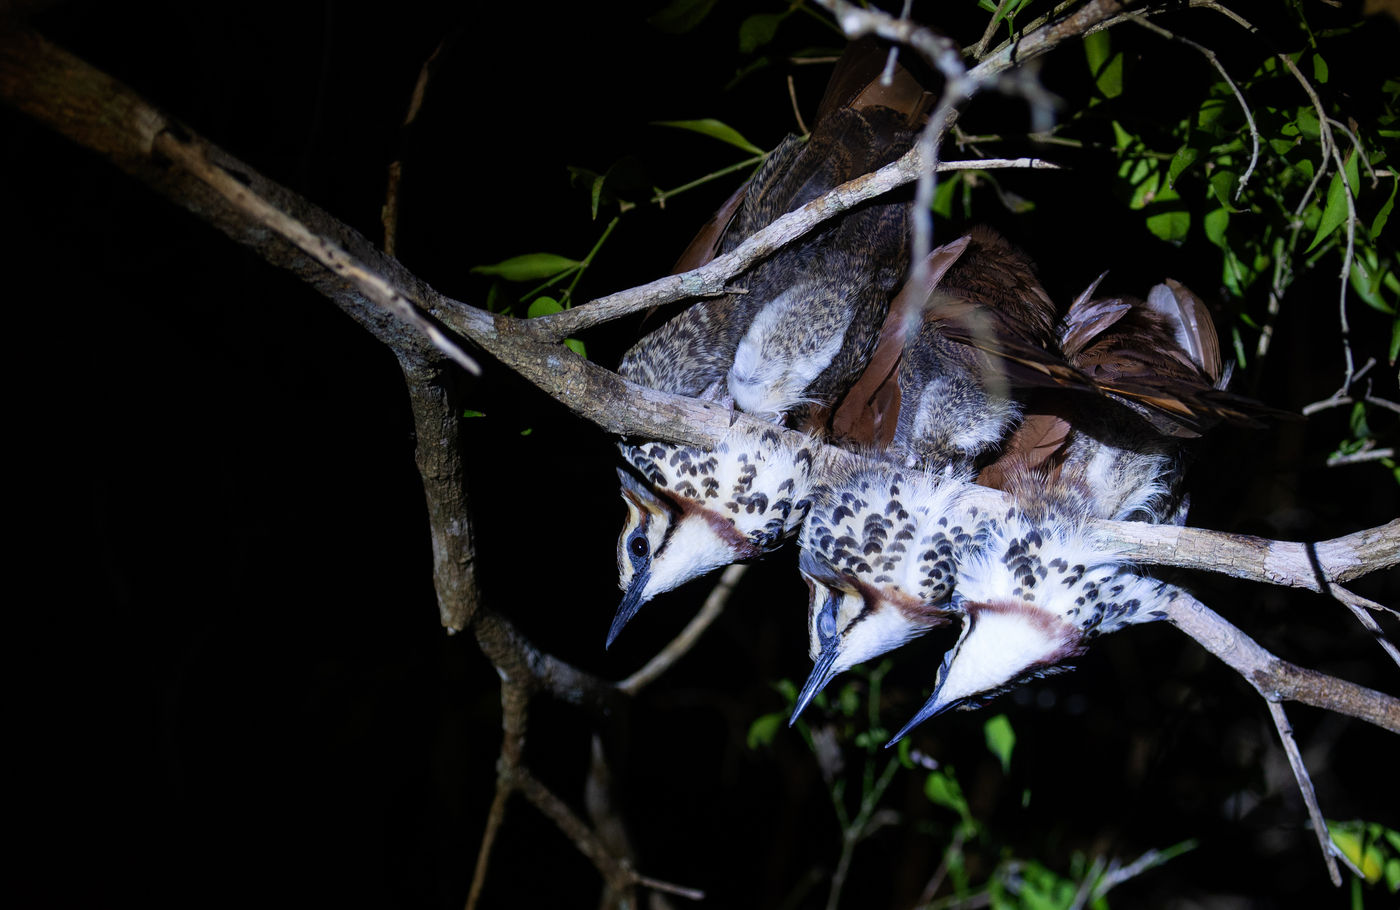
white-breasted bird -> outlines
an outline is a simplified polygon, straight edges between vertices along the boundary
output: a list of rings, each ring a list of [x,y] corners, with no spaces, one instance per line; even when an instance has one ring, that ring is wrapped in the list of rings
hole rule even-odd
[[[771,256],[744,276],[744,292],[697,304],[644,338],[625,355],[619,371],[624,377],[660,390],[730,402],[744,411],[809,432],[822,432],[822,422],[867,360],[892,293],[907,265],[905,200],[882,198],[858,207]],[[791,450],[761,433],[736,433],[713,453],[662,442],[620,443],[630,469],[621,473],[628,517],[618,543],[619,582],[625,593],[609,633],[608,644],[647,600],[709,570],[764,553],[795,532],[803,514],[794,510],[773,526],[770,512],[733,511],[737,498],[759,490],[767,503],[795,501],[806,493],[812,446]],[[790,136],[756,173],[739,198],[732,198],[681,259],[690,267],[729,249],[779,216],[897,157],[913,143],[913,128],[928,106],[927,92],[901,66],[892,87],[878,84],[885,56],[873,42],[861,42],[843,55],[823,100],[812,136],[805,143]]]
[[[985,516],[961,501],[973,468],[998,446],[1019,417],[1018,389],[1025,362],[1035,363],[1035,379],[1055,370],[1070,383],[1077,375],[1060,361],[1053,342],[1055,307],[1039,284],[1031,261],[990,228],[980,226],[929,254],[926,285],[908,282],[891,307],[876,354],[836,418],[837,431],[856,425],[881,448],[867,467],[852,471],[837,465],[832,475],[819,477],[813,489],[813,510],[801,535],[801,568],[809,590],[809,650],[815,665],[798,698],[793,719],[835,674],[893,649],[955,616],[948,603],[959,560],[977,544]]]
[[[986,545],[961,562],[952,605],[964,619],[960,639],[943,657],[930,699],[890,742],[895,743],[920,723],[953,707],[972,708],[1026,680],[1067,669],[1066,662],[1084,653],[1092,639],[1132,624],[1164,618],[1163,608],[1177,596],[1176,588],[1138,574],[1132,564],[1089,529],[1090,494],[1077,479],[1064,474],[1053,484],[1037,472],[1024,471],[1011,482],[1015,502],[990,527]]]
[[[897,647],[932,628],[950,622],[955,615],[948,603],[961,559],[984,544],[988,533],[985,514],[962,501],[970,486],[965,478],[902,468],[885,460],[834,464],[812,488],[811,509],[801,530],[799,566],[809,589],[808,627],[810,655],[815,665],[797,699],[792,721],[836,674]]]
[[[644,602],[687,581],[733,562],[754,559],[778,547],[794,533],[808,512],[810,476],[820,466],[821,450],[809,436],[807,444],[791,445],[777,428],[754,429],[738,425],[714,450],[657,442],[637,444],[618,443],[629,467],[617,469],[629,515],[617,547],[619,579],[625,594],[608,633],[608,647]]]

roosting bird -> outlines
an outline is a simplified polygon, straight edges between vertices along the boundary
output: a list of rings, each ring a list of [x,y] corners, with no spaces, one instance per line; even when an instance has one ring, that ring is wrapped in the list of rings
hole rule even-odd
[[[1053,483],[1035,472],[1021,471],[1010,480],[1014,504],[989,525],[986,544],[961,561],[951,606],[963,619],[960,640],[944,655],[929,700],[890,742],[895,743],[920,723],[953,707],[974,707],[1026,680],[1065,669],[1065,663],[1084,652],[1092,639],[1132,624],[1163,618],[1165,606],[1178,595],[1174,588],[1136,573],[1132,564],[1097,537],[1088,526],[1091,494],[1074,475],[1063,474]]]
[[[721,401],[781,425],[812,432],[866,364],[894,290],[907,268],[907,201],[903,197],[876,199],[824,224],[751,270],[741,292],[696,304],[644,338],[625,355],[619,370],[625,378],[660,390]],[[620,442],[627,465],[621,491],[629,513],[618,546],[619,582],[625,593],[608,635],[609,645],[642,604],[702,573],[771,550],[795,530],[802,517],[812,452],[802,444],[783,451],[777,434],[736,433],[712,453],[661,442]],[[922,86],[901,66],[891,87],[877,81],[885,56],[873,42],[859,42],[844,54],[826,92],[810,140],[786,139],[681,259],[692,267],[717,252],[728,252],[747,236],[837,186],[892,161],[909,148],[930,100]],[[754,502],[784,503],[781,523]],[[762,498],[741,507],[736,496],[747,496],[763,490]]]

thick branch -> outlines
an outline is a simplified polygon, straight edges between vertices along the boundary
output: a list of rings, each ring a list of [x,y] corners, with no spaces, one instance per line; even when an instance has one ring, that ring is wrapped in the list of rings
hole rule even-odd
[[[400,355],[426,362],[438,356],[423,336],[299,248],[277,236],[207,185],[201,178],[154,151],[157,137],[164,133],[184,144],[198,147],[204,159],[279,212],[291,214],[315,236],[330,242],[394,287],[405,298],[422,301],[429,295],[426,286],[394,260],[382,255],[363,236],[211,144],[205,143],[120,83],[25,28],[6,22],[0,24],[0,99],[95,152],[240,243],[250,247],[271,264],[288,269],[332,299],[376,337]]]
[[[209,144],[193,139],[123,86],[29,32],[13,28],[0,34],[0,97],[105,157],[275,264],[291,269],[348,312],[415,370],[439,358],[425,338],[367,300],[363,293],[298,248],[271,234],[198,179],[152,153],[155,137],[164,129],[187,144],[197,143],[205,159],[237,178],[249,193],[332,241],[351,258],[353,268],[376,274],[403,296],[420,302],[429,314],[476,343],[576,413],[608,431],[712,447],[737,423],[754,420],[711,403],[674,396],[637,386],[557,345],[542,342],[530,322],[492,315],[440,295],[343,224]],[[1239,577],[1322,590],[1322,579],[1339,582],[1397,562],[1396,522],[1381,528],[1311,547],[1170,527],[1120,524],[1105,527],[1111,538],[1130,545],[1129,555],[1142,562],[1225,572]],[[493,617],[478,628],[501,666],[526,675],[557,679],[567,699],[590,703],[597,688],[565,671],[531,666],[531,649],[501,617]],[[1027,53],[1043,53],[1071,33],[1110,13],[1119,3],[1092,3],[1066,19],[1023,37],[1015,46]],[[919,169],[906,158],[860,180],[862,199],[912,179]],[[999,72],[1011,64],[1010,49],[996,52],[971,72]],[[837,192],[831,202],[818,200],[793,215],[829,207],[834,213],[858,202]],[[469,561],[469,554],[454,551],[450,536],[434,544],[444,560]],[[450,628],[472,612],[465,604],[460,614],[443,612]],[[787,237],[786,216],[767,229]],[[429,435],[448,423],[445,417],[425,425]],[[1190,545],[1202,533],[1210,536],[1206,547]],[[687,275],[666,280],[682,284]]]
[[[1356,577],[1400,564],[1400,518],[1381,526],[1319,543],[1280,541],[1195,528],[1153,525],[1131,522],[1098,522],[1113,544],[1126,548],[1126,555],[1139,562],[1210,571],[1239,578],[1330,593],[1329,583],[1344,583]]]

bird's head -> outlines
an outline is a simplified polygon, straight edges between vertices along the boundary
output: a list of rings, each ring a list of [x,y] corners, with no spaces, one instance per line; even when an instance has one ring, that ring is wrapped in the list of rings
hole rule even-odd
[[[620,446],[630,466],[618,471],[622,495],[628,514],[617,547],[619,585],[625,593],[608,634],[609,645],[641,606],[656,596],[710,571],[735,562],[752,559],[780,546],[807,514],[807,479],[813,464],[813,447],[786,445],[777,430],[743,431],[726,438],[713,451],[659,442]]]
[[[799,564],[809,590],[809,651],[815,665],[794,708],[793,720],[836,674],[894,649],[951,618],[946,601],[953,584],[958,558],[978,537],[971,527],[975,516],[960,506],[959,499],[966,485],[962,479],[945,479],[884,464],[839,475],[814,488],[812,509],[802,531]]]
[[[1174,596],[1168,587],[1132,573],[1121,555],[1104,547],[1081,521],[1065,520],[1066,512],[1048,508],[1043,500],[1011,509],[991,531],[987,547],[961,563],[951,607],[964,616],[962,635],[942,660],[930,699],[891,741],[896,742],[921,722],[953,708],[973,708],[1028,680],[1068,669],[1065,662],[1083,653],[1090,639],[1129,623],[1159,619],[1162,599]]]

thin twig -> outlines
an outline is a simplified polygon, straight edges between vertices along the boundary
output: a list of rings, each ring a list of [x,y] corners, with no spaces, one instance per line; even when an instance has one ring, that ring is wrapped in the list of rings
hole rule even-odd
[[[1326,467],[1336,467],[1385,459],[1394,458],[1396,453],[1395,448],[1363,448],[1362,450],[1348,454],[1335,454],[1328,457],[1326,461]]]
[[[960,824],[955,830],[952,840],[944,850],[939,865],[916,901],[916,905],[924,905],[933,900],[950,870],[950,857],[954,854],[961,851],[965,840],[965,829]]]
[[[503,679],[501,692],[502,702],[502,743],[497,765],[497,779],[495,792],[487,817],[464,910],[475,910],[483,890],[493,846],[504,819],[506,806],[515,785],[515,772],[522,759],[528,708],[528,695],[521,686]]]
[[[1130,15],[1129,19],[1136,24],[1170,40],[1176,40],[1196,50],[1203,55],[1216,70],[1234,94],[1247,122],[1252,144],[1252,152],[1248,166],[1240,178],[1234,195],[1235,201],[1239,200],[1257,164],[1261,142],[1252,112],[1242,93],[1212,49],[1204,46],[1192,40],[1176,34],[1139,15]]]
[[[615,685],[620,691],[630,696],[634,696],[663,673],[692,648],[706,629],[720,616],[739,581],[748,569],[746,564],[736,563],[725,569],[698,612],[680,633],[640,669]]]
[[[388,255],[396,256],[399,209],[399,191],[402,180],[403,164],[401,156],[396,156],[388,168],[385,203],[381,210],[381,221],[383,229],[383,248]],[[401,133],[406,132],[416,120],[422,106],[432,72],[440,55],[449,42],[455,39],[455,35],[441,41],[421,66],[401,128]]]
[[[524,766],[520,766],[514,772],[516,788],[563,832],[586,858],[590,860],[613,889],[624,897],[636,884],[697,900],[705,898],[702,891],[640,875],[627,860],[614,857],[599,839],[594,831]],[[635,899],[628,899],[628,904],[635,905]]]
[[[1376,638],[1377,642],[1396,664],[1400,666],[1400,650],[1388,639],[1370,611],[1384,611],[1396,615],[1397,611],[1358,595],[1339,585],[1330,585],[1330,593],[1349,610],[1362,626]]]
[[[1329,876],[1334,886],[1340,887],[1342,883],[1341,876],[1334,857],[1329,832],[1317,800],[1313,785],[1294,738],[1292,729],[1281,703],[1272,700],[1267,702],[1269,710],[1314,828]]]
[[[984,57],[988,45],[994,36],[999,25],[1006,7],[1012,0],[1000,0],[981,38],[971,52],[972,58],[979,61]]]
[[[590,327],[609,322],[639,311],[691,297],[709,296],[729,292],[728,280],[806,233],[830,217],[864,201],[913,181],[922,159],[916,149],[878,171],[838,186],[826,195],[780,217],[752,235],[730,252],[690,272],[674,275],[593,300],[569,310],[530,320],[528,329],[541,341],[552,341],[572,336]],[[1040,158],[1024,157],[941,162],[937,171],[988,169],[1059,169],[1060,165]],[[734,168],[750,165],[747,160]]]
[[[163,131],[154,139],[153,150],[178,163],[237,208],[299,248],[327,269],[354,284],[366,298],[389,311],[424,334],[438,350],[474,375],[480,375],[481,369],[477,362],[443,331],[435,320],[381,276],[367,269],[346,251],[258,196],[231,174],[211,162],[204,154],[200,146],[169,131]]]
[[[1211,609],[1184,592],[1178,592],[1165,608],[1165,618],[1232,668],[1269,702],[1292,700],[1360,719],[1394,733],[1400,733],[1400,699],[1359,685],[1298,666],[1278,658]]]

